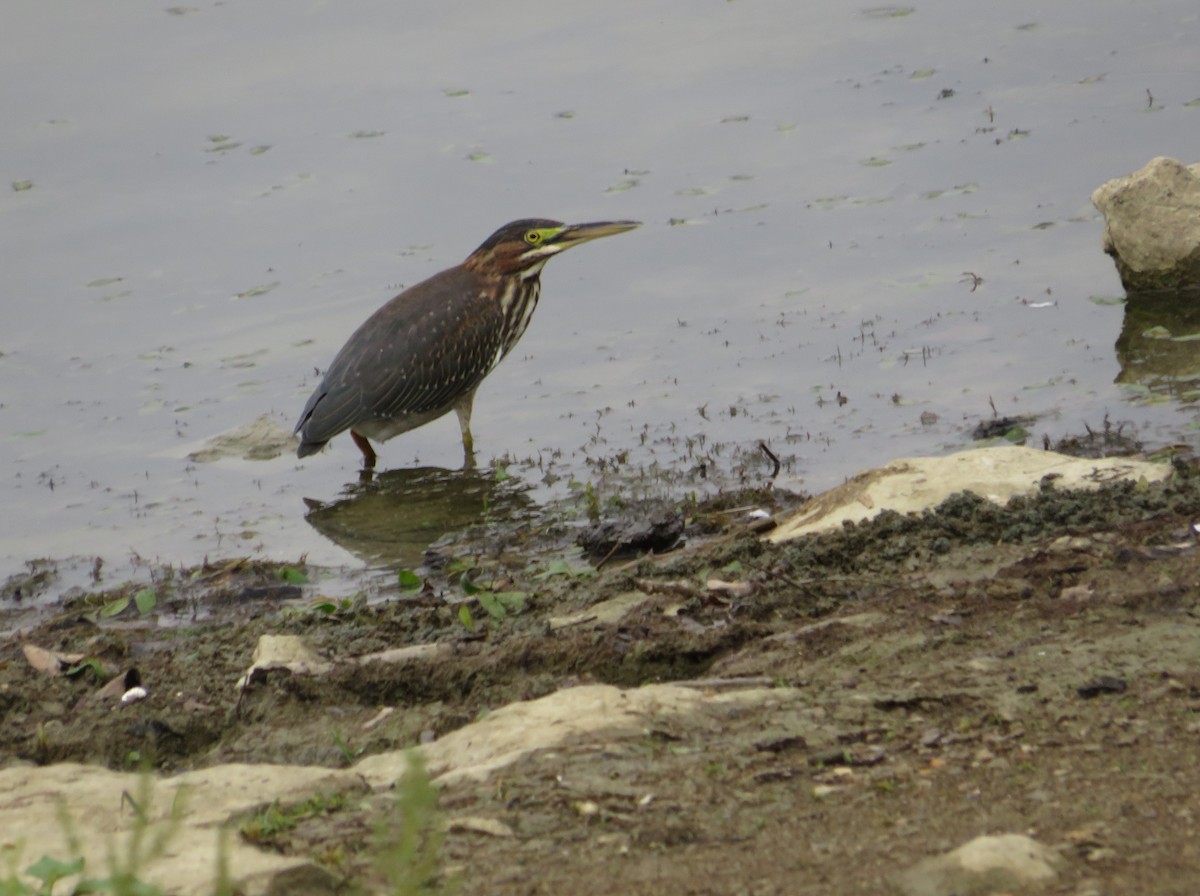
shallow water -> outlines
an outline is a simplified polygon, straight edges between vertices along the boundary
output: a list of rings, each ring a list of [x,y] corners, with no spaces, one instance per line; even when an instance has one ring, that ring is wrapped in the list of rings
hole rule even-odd
[[[925,3],[910,10],[792,2],[551,4],[231,3],[178,6],[12,3],[0,41],[3,195],[0,220],[8,293],[0,311],[0,419],[4,420],[0,576],[34,557],[100,556],[115,579],[145,559],[179,563],[238,553],[336,564],[362,561],[305,520],[304,496],[332,503],[356,477],[359,454],[344,436],[312,459],[187,461],[208,438],[267,414],[289,430],[316,378],[357,323],[398,290],[460,260],[502,222],[531,214],[572,220],[639,218],[644,228],[574,250],[546,267],[542,305],[522,342],[479,392],[473,426],[482,464],[505,457],[538,501],[594,474],[596,458],[686,470],[711,453],[716,467],[763,441],[784,458],[790,482],[815,491],[898,455],[965,447],[976,422],[998,414],[1037,414],[1036,440],[1122,420],[1150,445],[1195,441],[1190,390],[1139,374],[1144,354],[1115,350],[1125,313],[1090,191],[1162,154],[1193,162],[1200,115],[1193,70],[1200,16],[1189,2]],[[462,458],[453,416],[384,445],[382,467],[456,467]],[[557,487],[524,460],[552,461]]]

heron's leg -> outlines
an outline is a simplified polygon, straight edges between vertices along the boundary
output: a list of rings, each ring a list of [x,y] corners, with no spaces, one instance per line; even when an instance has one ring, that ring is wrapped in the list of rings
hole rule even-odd
[[[470,430],[470,420],[472,412],[475,389],[456,400],[453,406],[459,421],[464,451],[464,468],[470,468],[474,467],[474,450],[473,437]]]
[[[374,450],[367,439],[352,429],[350,432],[352,439],[363,455],[364,467],[365,470],[370,470],[374,468],[377,458],[376,454]]]

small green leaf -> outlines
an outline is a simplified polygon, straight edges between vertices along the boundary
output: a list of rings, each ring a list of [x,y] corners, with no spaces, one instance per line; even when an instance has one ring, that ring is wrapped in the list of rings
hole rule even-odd
[[[504,591],[493,594],[495,598],[509,613],[518,614],[524,610],[526,605],[527,597],[526,592],[514,591]]]
[[[126,596],[117,599],[106,604],[100,609],[98,615],[103,618],[109,618],[118,615],[128,607],[131,601],[130,596]]]
[[[107,673],[100,661],[94,657],[90,657],[64,670],[63,674],[68,677],[74,677],[89,669],[93,671],[97,678],[103,680],[108,678]]]
[[[469,578],[469,571],[462,573],[460,580],[460,585],[466,595],[476,595],[483,589]]]
[[[473,559],[469,557],[453,557],[445,564],[445,572],[448,577],[468,571],[474,567],[475,563]]]
[[[397,576],[398,584],[401,594],[409,596],[414,595],[423,590],[425,584],[423,579],[411,570],[407,569],[400,569]]]
[[[495,594],[487,591],[479,591],[476,595],[476,597],[482,607],[489,615],[498,620],[503,620],[508,613],[504,606],[497,598]]]
[[[157,602],[157,595],[154,588],[148,587],[137,591],[133,598],[138,610],[139,614],[145,615],[151,612],[155,609]]]
[[[595,570],[588,565],[572,566],[566,559],[558,558],[548,562],[543,570],[534,575],[533,578],[543,580],[560,575],[575,578],[590,577],[595,575]]]
[[[309,580],[306,574],[302,571],[291,566],[287,566],[280,569],[277,574],[280,579],[290,584],[300,585],[307,584]]]
[[[535,578],[544,579],[559,575],[572,576],[572,571],[570,566],[564,559],[555,559],[547,563],[546,568],[535,576]]]
[[[109,893],[114,891],[114,883],[111,878],[91,878],[80,881],[72,890],[72,896],[83,896],[83,894],[90,894]]]
[[[31,190],[33,187],[32,181],[26,180],[19,180],[11,183],[12,190],[19,192]]]
[[[460,621],[468,631],[473,631],[474,627],[474,622],[469,607],[465,604],[460,605],[458,616]]]
[[[55,882],[65,877],[77,874],[83,871],[84,863],[83,857],[67,862],[56,859],[44,854],[36,861],[25,869],[26,873],[44,882],[43,892],[50,892]]]
[[[127,873],[115,877],[95,878],[81,881],[72,891],[73,896],[81,894],[120,893],[129,896],[163,896],[163,891],[157,886],[138,879]]]

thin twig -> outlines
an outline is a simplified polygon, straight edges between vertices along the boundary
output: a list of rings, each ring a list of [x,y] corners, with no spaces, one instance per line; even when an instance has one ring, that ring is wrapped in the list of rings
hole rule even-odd
[[[767,446],[765,442],[760,441],[759,448],[770,460],[773,464],[773,471],[768,482],[772,484],[781,471],[781,462],[778,456]]]

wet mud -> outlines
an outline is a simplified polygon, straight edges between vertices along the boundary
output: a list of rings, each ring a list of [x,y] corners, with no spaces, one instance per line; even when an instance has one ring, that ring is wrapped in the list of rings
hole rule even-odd
[[[799,690],[802,700],[763,704],[605,744],[581,743],[532,754],[482,782],[458,781],[440,791],[442,812],[502,823],[503,837],[464,823],[448,831],[438,872],[443,885],[490,893],[622,892],[785,893],[885,892],[889,874],[985,832],[1030,832],[1068,857],[1059,892],[1193,893],[1198,856],[1194,804],[1200,770],[1184,756],[1200,732],[1197,518],[1200,488],[1193,469],[1181,463],[1168,484],[1119,484],[1088,494],[1047,489],[1002,508],[967,493],[921,515],[885,514],[870,522],[776,546],[761,540],[762,517],[796,504],[796,497],[759,491],[628,508],[590,525],[489,524],[440,541],[414,569],[375,579],[354,599],[324,596],[319,569],[233,559],[177,573],[146,613],[128,592],[75,594],[9,638],[0,655],[0,764],[76,761],[123,769],[150,766],[164,773],[231,761],[349,766],[365,756],[434,740],[501,706],[586,683],[688,682],[710,690],[762,687]],[[339,892],[367,892],[375,880],[369,843],[377,801],[340,798],[284,831],[241,831],[267,848],[316,856]],[[320,671],[257,670],[241,682],[260,635],[299,634],[323,661]],[[636,519],[680,521],[666,552],[627,558],[611,535],[639,531]],[[575,543],[587,532],[607,534],[589,561]],[[131,669],[147,695],[121,703]],[[50,653],[39,669],[24,650],[30,644]],[[10,585],[3,604],[12,613],[21,603]]]

